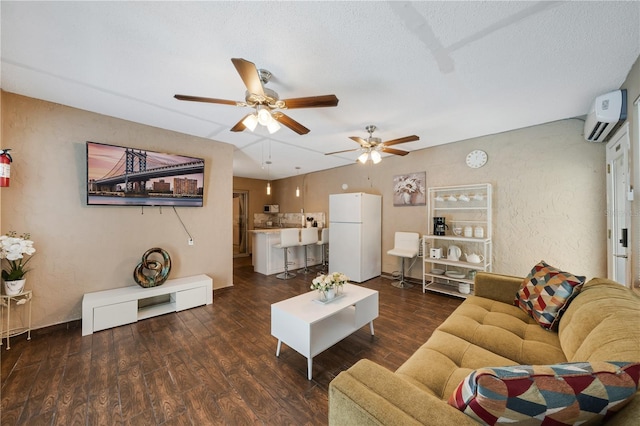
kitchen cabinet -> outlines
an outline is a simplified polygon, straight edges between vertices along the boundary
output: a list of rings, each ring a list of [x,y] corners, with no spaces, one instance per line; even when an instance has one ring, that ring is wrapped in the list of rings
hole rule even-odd
[[[492,271],[492,187],[490,183],[442,187],[432,187],[428,189],[428,221],[431,231],[422,238],[423,266],[423,292],[429,291],[442,293],[464,298],[474,293],[474,276],[479,271]],[[435,226],[436,223],[447,225]]]

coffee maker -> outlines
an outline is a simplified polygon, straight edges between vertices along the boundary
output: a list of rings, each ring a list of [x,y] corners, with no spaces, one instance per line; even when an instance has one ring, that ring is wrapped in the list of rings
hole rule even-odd
[[[449,228],[448,227],[445,223],[445,217],[434,217],[433,220],[434,222],[433,227],[433,234],[437,236],[444,236],[445,234],[445,230]]]

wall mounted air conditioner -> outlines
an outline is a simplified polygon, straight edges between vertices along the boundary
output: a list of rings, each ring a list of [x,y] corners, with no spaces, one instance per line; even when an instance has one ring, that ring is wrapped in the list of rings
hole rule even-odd
[[[584,136],[587,141],[596,142],[606,142],[622,124],[626,120],[627,114],[627,93],[626,89],[622,89],[604,94],[597,97],[585,121],[584,132]]]

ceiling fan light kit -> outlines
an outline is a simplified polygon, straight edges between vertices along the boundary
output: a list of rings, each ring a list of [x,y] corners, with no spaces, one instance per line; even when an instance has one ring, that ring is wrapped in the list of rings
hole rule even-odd
[[[251,131],[254,131],[258,123],[258,119],[256,115],[254,114],[249,114],[242,120],[242,124]]]
[[[270,122],[266,126],[270,134],[272,134],[278,131],[281,127],[279,123],[272,118],[271,118]]]
[[[258,123],[264,126],[266,126],[273,121],[273,116],[272,118],[271,114],[267,108],[263,106],[258,106],[257,109],[257,117]]]

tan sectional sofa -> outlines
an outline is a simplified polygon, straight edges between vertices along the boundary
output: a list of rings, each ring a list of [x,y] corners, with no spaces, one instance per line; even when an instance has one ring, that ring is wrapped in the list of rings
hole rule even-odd
[[[337,425],[478,425],[476,421],[447,403],[459,383],[474,370],[478,368],[530,364],[541,365],[582,361],[629,361],[640,362],[640,298],[627,288],[610,280],[595,278],[584,284],[582,291],[574,298],[561,318],[557,332],[543,329],[527,314],[512,303],[523,278],[487,273],[478,273],[475,284],[475,294],[465,300],[417,351],[395,373],[365,358],[338,375],[329,385],[329,425]],[[640,425],[640,396],[638,391],[631,401],[610,420],[611,425]]]

